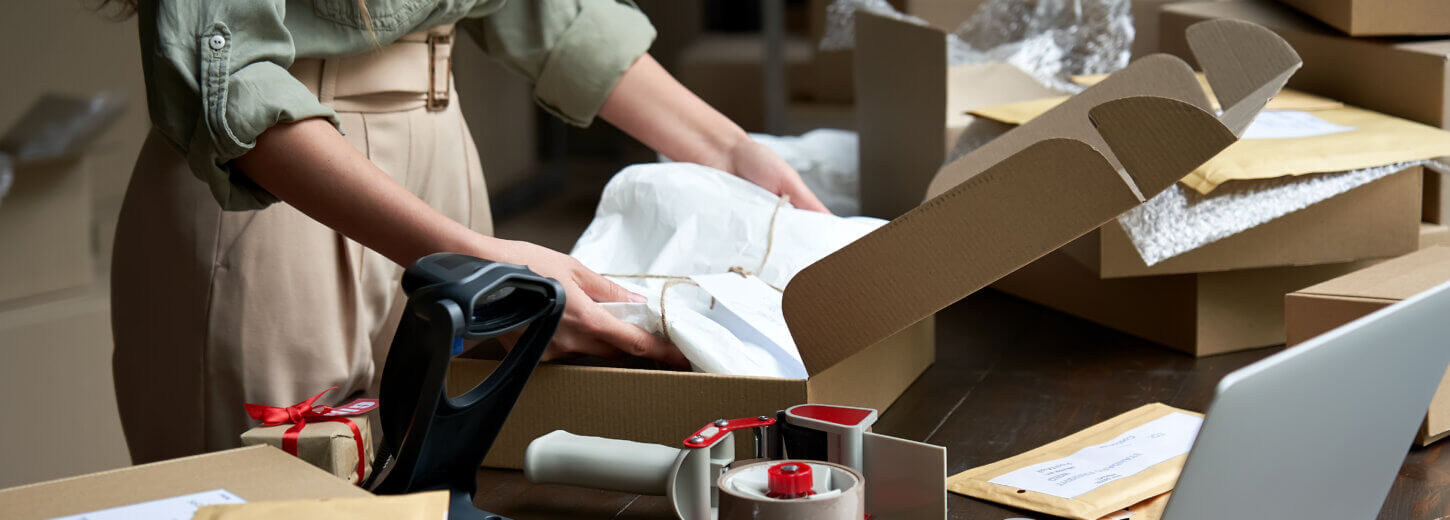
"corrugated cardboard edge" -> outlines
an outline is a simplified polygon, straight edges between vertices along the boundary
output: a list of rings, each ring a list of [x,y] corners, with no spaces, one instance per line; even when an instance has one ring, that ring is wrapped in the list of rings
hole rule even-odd
[[[948,478],[948,489],[956,493],[1011,506],[1079,520],[1096,520],[1112,512],[1121,510],[1167,492],[1173,488],[1178,474],[1187,458],[1186,454],[1155,465],[1135,475],[1106,484],[1080,497],[1123,495],[1121,503],[1094,506],[1081,499],[1067,499],[1030,491],[1021,492],[1017,489],[990,483],[991,479],[1016,469],[1064,456],[1063,450],[1074,446],[1085,447],[1106,442],[1131,429],[1176,412],[1202,417],[1199,413],[1179,409],[1160,403],[1152,403],[1121,414],[1113,418],[1038,448],[1013,457],[958,473]],[[1153,482],[1143,482],[1149,476]]]

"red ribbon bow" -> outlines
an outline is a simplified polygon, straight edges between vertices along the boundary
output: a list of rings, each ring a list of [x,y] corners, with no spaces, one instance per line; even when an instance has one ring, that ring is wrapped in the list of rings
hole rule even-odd
[[[283,424],[294,424],[285,431],[282,440],[282,450],[294,456],[298,455],[297,444],[300,431],[307,425],[308,421],[321,422],[342,422],[349,426],[352,431],[356,443],[358,459],[357,473],[359,485],[363,480],[366,461],[363,437],[356,423],[344,416],[337,414],[332,407],[313,405],[321,396],[338,388],[332,387],[298,404],[286,408],[244,403],[245,410],[253,419],[261,421],[264,426],[275,426]]]

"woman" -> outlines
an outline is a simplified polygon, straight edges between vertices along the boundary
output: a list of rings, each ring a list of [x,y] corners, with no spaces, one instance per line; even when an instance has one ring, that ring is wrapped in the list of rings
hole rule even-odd
[[[114,373],[122,418],[133,460],[139,463],[231,447],[248,425],[241,403],[292,404],[333,385],[339,396],[367,391],[375,378],[403,304],[397,287],[402,268],[422,256],[446,250],[526,266],[565,285],[569,307],[546,357],[639,355],[684,368],[685,359],[671,344],[611,317],[596,302],[643,301],[564,255],[529,243],[494,239],[478,157],[447,78],[453,24],[465,29],[492,57],[533,81],[536,102],[568,123],[584,126],[598,115],[666,156],[734,172],[808,209],[825,210],[786,164],[680,85],[646,53],[655,31],[631,2],[610,0],[114,0],[138,13],[149,109],[154,128],[137,162],[118,225],[113,272]]]

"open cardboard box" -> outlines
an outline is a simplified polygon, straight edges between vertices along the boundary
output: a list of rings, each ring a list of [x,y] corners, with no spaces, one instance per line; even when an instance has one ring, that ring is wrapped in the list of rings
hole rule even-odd
[[[1372,266],[1286,295],[1283,301],[1289,346],[1293,346],[1444,283],[1450,282],[1450,247],[1440,246],[1426,249]],[[1450,436],[1450,369],[1437,391],[1422,427],[1416,438],[1417,443],[1424,446]]]
[[[1194,23],[1215,19],[1229,19],[1253,22],[1274,31],[1293,46],[1303,57],[1304,67],[1287,85],[1292,88],[1342,101],[1348,104],[1442,128],[1450,128],[1450,39],[1400,38],[1357,38],[1346,36],[1287,7],[1268,0],[1236,0],[1232,1],[1179,3],[1163,6],[1161,18],[1160,50],[1188,59],[1189,47],[1182,35],[1185,28]],[[1375,0],[1376,9],[1389,10],[1378,6],[1389,0]],[[1438,4],[1448,4],[1439,0],[1428,0]]]
[[[218,489],[223,489],[240,498],[249,501],[360,497],[371,496],[367,492],[278,449],[267,446],[254,446],[148,464],[76,477],[0,490],[0,511],[7,520],[37,520],[85,513]]]
[[[1450,3],[1442,0],[1278,0],[1354,37],[1381,36],[1450,35]]]
[[[543,365],[535,372],[489,454],[484,465],[518,468],[528,442],[553,430],[673,445],[711,419],[770,414],[790,403],[813,402],[885,409],[933,359],[931,315],[1086,233],[1158,193],[1231,144],[1300,63],[1290,47],[1271,33],[1251,24],[1230,21],[1201,24],[1189,30],[1196,49],[1228,109],[1216,118],[1192,70],[1180,59],[1161,54],[1141,60],[1040,117],[942,169],[937,180],[950,179],[924,203],[798,273],[784,289],[783,313],[810,377],[803,381],[615,368]],[[497,362],[460,359],[450,369],[450,392],[465,388],[491,373]]]
[[[1063,249],[1103,278],[1114,278],[1207,272],[1266,267],[1317,265],[1396,256],[1417,250],[1417,225],[1422,221],[1437,222],[1415,210],[1422,199],[1421,167],[1416,166],[1162,261],[1149,266],[1139,254],[1123,226],[1112,222]],[[1183,181],[1186,189],[1211,189],[1219,183],[1243,189],[1278,178],[1334,169],[1351,170],[1428,157],[1444,146],[1444,131],[1404,120],[1351,107],[1336,101],[1286,89],[1270,101],[1265,110],[1297,110],[1327,118],[1350,119],[1368,126],[1354,128],[1362,137],[1349,137],[1351,144],[1345,148],[1346,138],[1334,135],[1307,139],[1271,139],[1237,143]],[[1048,98],[975,110],[973,115],[1011,125],[1026,122],[1065,98]],[[1425,172],[1424,190],[1438,189],[1438,174]],[[1374,143],[1403,143],[1398,149],[1382,150]],[[1078,80],[1090,85],[1098,77],[1083,77]],[[1433,196],[1427,192],[1423,198],[1428,205]]]
[[[1395,256],[1417,250],[1423,170],[1415,166],[1247,230],[1149,266],[1135,248],[1123,227],[1116,222],[1112,222],[1064,247],[1063,251],[1103,278],[1117,278],[1211,272],[1268,267],[1321,265]]]
[[[885,218],[894,218],[921,204],[926,189],[962,133],[973,126],[984,127],[971,130],[995,135],[1006,130],[1006,126],[990,120],[978,120],[966,112],[978,108],[1059,95],[1063,93],[1044,86],[1016,67],[1005,63],[948,66],[945,31],[859,11],[856,17],[855,85],[858,95],[856,113],[860,145],[861,202],[863,214]]]

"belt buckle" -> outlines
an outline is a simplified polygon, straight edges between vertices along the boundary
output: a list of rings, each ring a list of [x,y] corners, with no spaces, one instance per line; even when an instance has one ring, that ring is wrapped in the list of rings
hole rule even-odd
[[[447,34],[431,34],[427,37],[429,69],[429,86],[427,96],[426,107],[428,111],[441,111],[447,108],[450,102],[449,91],[451,68],[451,49],[442,67],[441,74],[439,68],[438,51],[439,45],[452,45],[453,33]]]

